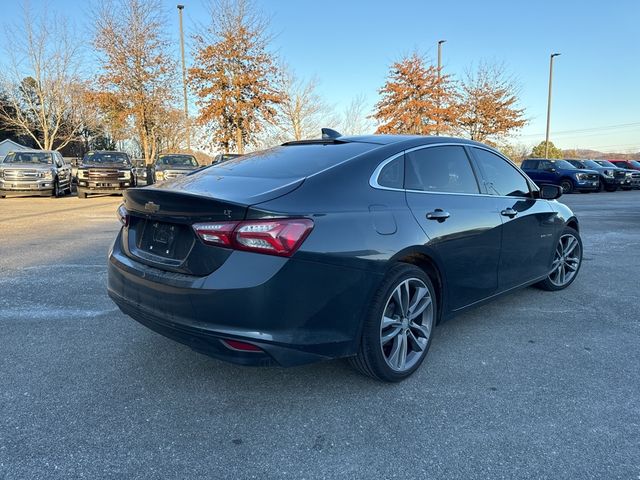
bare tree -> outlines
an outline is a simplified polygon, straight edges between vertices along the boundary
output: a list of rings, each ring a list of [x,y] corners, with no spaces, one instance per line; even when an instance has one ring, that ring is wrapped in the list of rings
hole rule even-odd
[[[99,78],[99,84],[106,91],[115,95],[118,101],[124,108],[131,122],[143,156],[147,163],[152,163],[159,148],[160,129],[175,101],[176,93],[174,89],[176,82],[177,63],[170,53],[170,44],[166,34],[168,30],[162,3],[158,0],[104,0],[95,15],[96,24],[94,45],[102,55],[102,74]]]
[[[273,122],[277,112],[275,106],[282,100],[276,85],[277,69],[274,56],[267,50],[271,39],[268,33],[268,19],[258,11],[250,0],[212,0],[210,4],[211,19],[206,29],[195,37],[194,67],[189,70],[189,76],[200,110],[197,120],[200,125],[206,125],[209,132],[212,146],[222,147],[227,152],[234,148],[240,153],[244,153],[245,145],[250,144],[269,122]]]
[[[314,78],[306,81],[297,77],[295,73],[287,65],[282,65],[279,70],[279,79],[277,87],[281,95],[281,101],[276,105],[277,113],[273,122],[284,141],[291,140],[299,140],[318,137],[322,127],[331,126],[336,122],[336,116],[332,107],[323,100],[317,91],[318,80]]]
[[[462,133],[474,140],[482,142],[495,142],[504,138],[513,132],[523,127],[528,122],[524,115],[524,109],[518,108],[519,89],[514,79],[508,76],[503,65],[499,64],[490,64],[482,62],[475,71],[469,70],[460,85],[461,100],[459,105],[460,115],[458,119],[458,127]]]
[[[351,101],[344,110],[340,125],[340,132],[345,135],[360,135],[372,133],[375,129],[375,128],[370,120],[368,111],[367,110],[367,99],[364,94],[360,94],[352,99]]]
[[[24,3],[21,27],[5,26],[5,51],[8,62],[0,71],[0,86],[5,100],[0,103],[0,121],[17,133],[28,136],[42,149],[60,149],[79,137],[86,125],[88,105],[84,102],[86,87],[80,76],[81,59],[79,42],[72,38],[64,20],[43,10],[37,15]]]

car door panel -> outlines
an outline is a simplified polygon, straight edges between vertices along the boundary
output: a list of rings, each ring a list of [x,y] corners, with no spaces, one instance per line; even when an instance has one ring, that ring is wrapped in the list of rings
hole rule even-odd
[[[495,294],[498,284],[498,265],[500,252],[501,218],[495,207],[494,199],[486,196],[476,196],[419,192],[407,191],[407,202],[415,218],[428,238],[428,246],[436,252],[442,263],[449,288],[450,307],[455,310]],[[427,214],[438,209],[449,213],[449,217],[441,222],[427,219]]]
[[[494,196],[502,220],[501,237],[501,251],[498,272],[498,291],[504,291],[536,279],[548,274],[550,266],[550,256],[554,249],[558,228],[557,215],[547,200],[534,198],[529,183],[516,167],[502,157],[489,150],[473,147],[472,152],[488,192]]]

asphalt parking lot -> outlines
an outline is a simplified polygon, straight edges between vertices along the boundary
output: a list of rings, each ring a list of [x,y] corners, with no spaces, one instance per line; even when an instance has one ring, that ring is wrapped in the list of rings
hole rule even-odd
[[[119,227],[115,214],[119,197],[0,199],[0,478],[250,478],[269,479],[292,478],[575,478],[640,479],[640,191],[570,195],[562,198],[580,217],[586,260],[577,281],[564,292],[551,293],[529,288],[465,314],[439,327],[426,363],[413,377],[398,385],[379,384],[357,374],[342,360],[292,369],[239,367],[213,360],[151,332],[119,312],[105,293],[107,251]]]

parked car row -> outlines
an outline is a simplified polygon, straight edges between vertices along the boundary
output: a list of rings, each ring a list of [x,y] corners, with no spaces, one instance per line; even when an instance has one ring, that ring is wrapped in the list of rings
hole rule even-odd
[[[78,198],[86,198],[92,194],[109,194],[120,193],[131,187],[147,185],[160,181],[176,178],[200,167],[195,157],[187,154],[160,154],[152,165],[147,166],[135,165],[127,153],[112,151],[90,151],[74,166],[63,158],[59,152],[42,150],[27,150],[16,152],[10,152],[0,164],[0,197],[29,195],[50,196],[58,197],[72,192],[72,186],[75,182]]]
[[[562,187],[563,193],[601,191],[605,190],[612,192],[619,189],[628,190],[640,188],[640,162],[619,160],[608,161],[604,160],[582,160],[570,159],[564,160],[535,158],[523,160],[521,169],[539,186],[543,184],[552,184]]]

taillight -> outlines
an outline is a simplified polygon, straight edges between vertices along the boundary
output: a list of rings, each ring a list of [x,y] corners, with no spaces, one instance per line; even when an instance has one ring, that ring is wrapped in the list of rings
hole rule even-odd
[[[262,220],[235,222],[198,223],[193,225],[194,230],[204,243],[211,245],[223,246],[236,249],[263,253],[287,257],[293,255],[310,233],[314,225],[311,219],[270,219]]]
[[[129,216],[128,212],[125,207],[123,203],[118,207],[117,212],[117,216],[123,226],[127,227],[129,224]]]

